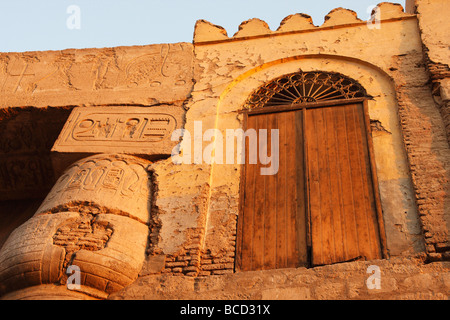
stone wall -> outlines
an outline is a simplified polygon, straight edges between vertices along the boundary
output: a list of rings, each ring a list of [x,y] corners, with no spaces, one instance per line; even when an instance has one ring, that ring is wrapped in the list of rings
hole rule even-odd
[[[142,46],[122,47],[95,49],[69,49],[58,51],[7,53],[0,53],[0,82],[2,83],[0,101],[2,108],[31,106],[39,108],[50,106],[54,107],[84,105],[151,105],[176,102],[181,103],[188,97],[192,86],[192,45],[188,43],[175,43],[173,44],[158,44]]]
[[[417,0],[415,3],[415,13],[417,13],[420,28],[420,32],[423,44],[428,70],[430,75],[433,93],[436,102],[440,109],[446,128],[447,137],[450,143],[450,97],[449,93],[450,89],[450,70],[449,66],[450,60],[448,33],[447,31],[450,27],[450,22],[447,17],[448,7],[448,2],[444,0],[435,0],[431,1]]]
[[[448,66],[449,61],[448,44],[448,37],[446,37],[450,22],[446,19],[448,10],[448,2],[444,0],[415,0],[415,5],[414,7],[419,21],[420,33],[427,55],[432,62],[438,64],[443,64]]]
[[[136,282],[109,297],[114,299],[448,299],[448,263],[440,261],[449,259],[450,150],[445,102],[448,92],[448,50],[436,39],[445,39],[445,28],[433,32],[430,12],[447,11],[436,9],[443,1],[416,1],[416,7],[408,3],[408,14],[400,5],[381,3],[369,24],[350,10],[338,8],[329,13],[321,27],[305,14],[288,15],[273,32],[264,21],[252,19],[241,24],[236,35],[228,36],[226,30],[203,20],[196,22],[193,44],[186,43],[51,52],[0,53],[0,200],[42,198],[70,163],[92,154],[118,151],[118,153],[131,153],[150,160],[146,169],[151,180],[148,210],[134,219],[147,239],[145,260]],[[247,99],[255,90],[276,77],[300,71],[339,72],[359,82],[371,97],[368,103],[389,260],[354,262],[308,269],[267,270],[267,271],[235,273],[236,230],[239,215],[241,165],[220,163],[217,155],[211,163],[197,157],[208,147],[223,148],[214,136],[244,126],[240,113]],[[140,118],[135,115],[170,112],[178,124],[172,128],[185,128],[187,133],[179,136],[181,156],[191,161],[177,165],[170,156],[177,141],[116,146],[106,138],[92,146],[73,138],[76,115],[124,113],[131,121]],[[134,216],[134,205],[117,200],[107,202],[93,194],[82,198],[87,208],[102,203],[114,211]],[[371,291],[365,285],[368,265],[378,265],[382,271],[382,289]],[[38,295],[45,286],[48,296],[66,294],[47,283],[36,290],[22,288],[21,297]],[[135,131],[127,121],[117,120],[131,138]],[[209,141],[201,141],[206,130],[216,130]],[[47,200],[37,212],[51,215]],[[98,284],[101,298],[118,289],[106,290]],[[0,210],[9,210],[10,202],[0,206]],[[126,210],[115,210],[115,206],[128,206]]]
[[[131,106],[142,107],[162,106],[181,109],[192,89],[193,81],[193,49],[190,43],[169,44],[95,49],[70,49],[58,51],[10,53],[0,53],[0,139],[0,201],[13,199],[44,198],[65,168],[60,168],[56,174],[51,166],[54,155],[50,152],[72,110],[76,107],[121,107]]]
[[[325,300],[449,300],[450,284],[449,262],[437,262],[424,265],[421,258],[395,258],[390,260],[379,260],[368,262],[357,262],[345,263],[308,269],[303,268],[256,271],[196,278],[170,275],[156,275],[141,277],[134,283],[122,291],[109,296],[109,299],[126,300],[146,299],[151,300],[167,299],[186,300]],[[367,280],[371,283],[375,283],[368,278],[375,273],[367,269],[372,265],[377,266],[380,277],[379,287],[368,287]]]
[[[373,98],[369,103],[369,116],[372,121],[378,121],[385,130],[374,131],[374,150],[389,251],[390,256],[408,255],[423,251],[423,240],[414,197],[414,187],[411,177],[408,156],[404,151],[405,133],[408,128],[428,126],[433,127],[437,137],[436,144],[423,144],[421,140],[413,145],[420,149],[429,148],[433,158],[439,155],[434,165],[444,167],[449,152],[448,147],[439,143],[442,124],[439,113],[433,113],[434,105],[429,89],[426,85],[428,78],[423,60],[421,41],[419,36],[416,17],[403,12],[401,6],[384,3],[378,6],[381,20],[380,29],[370,27],[353,12],[342,8],[331,11],[322,27],[315,27],[307,15],[295,15],[287,17],[276,31],[271,31],[261,20],[255,19],[242,23],[237,34],[229,38],[223,29],[205,21],[198,21],[194,35],[196,80],[191,99],[187,105],[191,107],[187,114],[198,120],[203,120],[203,129],[216,128],[225,136],[226,129],[242,128],[242,118],[239,113],[248,97],[263,84],[281,75],[299,71],[338,71],[358,81]],[[211,171],[211,188],[202,263],[201,274],[233,272],[233,265],[226,260],[234,254],[236,237],[236,225],[239,208],[239,181],[240,167],[236,165],[213,164]],[[401,121],[400,105],[402,97],[398,93],[403,87],[406,99],[412,95],[422,98],[408,101],[408,111],[417,108],[423,113],[430,109],[431,118],[412,113],[407,121]],[[421,136],[425,139],[432,139],[431,132]],[[446,174],[445,170],[436,173],[442,177]],[[444,198],[439,200],[441,211]],[[432,124],[425,124],[426,121],[436,121]]]
[[[427,85],[431,88],[433,98],[443,120],[443,128],[441,124],[441,120],[431,106],[428,107],[431,121],[422,131],[418,126],[411,126],[407,128],[408,132],[407,138],[417,139],[417,145],[423,146],[427,144],[424,140],[423,130],[432,131],[429,142],[437,152],[426,155],[422,149],[407,147],[410,151],[410,161],[414,167],[420,168],[420,170],[413,171],[416,187],[417,200],[425,237],[427,251],[431,260],[450,259],[450,235],[449,231],[450,205],[449,193],[450,179],[450,163],[447,153],[442,150],[446,150],[444,133],[447,137],[447,142],[450,142],[450,98],[449,94],[450,86],[450,71],[449,66],[450,60],[449,45],[447,31],[450,27],[450,23],[448,19],[448,2],[443,0],[415,0],[414,8],[417,15],[421,38],[423,44],[424,58],[427,68],[429,81]]]

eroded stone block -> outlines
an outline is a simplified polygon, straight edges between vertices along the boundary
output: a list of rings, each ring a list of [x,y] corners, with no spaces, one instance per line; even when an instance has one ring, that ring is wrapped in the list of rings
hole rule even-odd
[[[239,31],[232,37],[236,38],[254,36],[263,35],[272,33],[268,25],[265,21],[255,18],[248,20],[241,23],[239,27]]]
[[[118,214],[129,216],[146,224],[150,218],[149,212],[151,204],[151,185],[147,167],[150,163],[135,157],[110,155],[98,155],[80,161],[70,166],[58,180],[38,210],[37,214],[52,212],[61,208],[71,209],[78,206],[82,207],[88,202],[95,205],[99,213],[105,208]]]
[[[52,51],[16,53],[0,53],[0,93],[0,103],[2,107],[17,106],[32,106],[39,107],[88,104],[149,104],[153,105],[185,100],[189,96],[193,83],[192,76],[193,46],[189,43],[174,43],[172,44],[155,44],[151,45],[94,49],[72,49]]]
[[[357,16],[357,13],[351,10],[342,8],[337,8],[333,10],[327,15],[326,15],[324,24],[320,27],[328,27],[332,26],[349,24],[362,22],[361,21]]]
[[[145,250],[148,226],[129,218],[112,214],[100,214],[94,217],[94,229],[100,225],[105,225],[109,231],[104,242],[109,245],[93,248],[81,243],[102,243],[101,239],[93,239],[99,232],[87,232],[83,237],[69,236],[66,230],[66,238],[62,237],[64,230],[78,222],[78,226],[84,226],[80,221],[84,218],[78,212],[59,212],[54,214],[40,215],[34,217],[13,232],[0,253],[0,295],[10,292],[44,284],[60,283],[64,286],[68,277],[66,270],[69,265],[80,267],[81,277],[81,287],[80,292],[85,292],[92,288],[100,292],[109,293],[119,290],[130,283],[136,278],[145,258]]]
[[[52,149],[53,152],[62,153],[78,153],[82,154],[105,153],[120,153],[140,155],[170,155],[178,141],[171,141],[171,135],[174,130],[182,127],[183,123],[184,109],[168,105],[167,106],[147,107],[77,107],[72,112]]]
[[[315,28],[312,19],[309,15],[297,13],[297,14],[287,16],[287,17],[282,20],[278,29],[276,30],[279,32],[284,32],[295,31],[306,30]]]
[[[223,27],[215,25],[205,20],[198,20],[195,25],[194,38],[194,42],[198,42],[213,41],[229,39],[226,31]]]

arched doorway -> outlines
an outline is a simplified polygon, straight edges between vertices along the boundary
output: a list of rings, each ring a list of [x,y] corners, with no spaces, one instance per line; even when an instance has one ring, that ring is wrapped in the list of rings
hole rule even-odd
[[[248,99],[244,107],[245,129],[253,129],[260,133],[274,130],[278,131],[278,141],[267,140],[266,150],[272,150],[272,143],[278,143],[278,171],[271,175],[260,175],[260,168],[264,167],[263,163],[245,163],[241,183],[241,202],[238,223],[236,266],[241,271],[308,266],[315,266],[362,259],[369,260],[385,257],[384,229],[381,212],[366,102],[368,98],[365,90],[359,83],[339,73],[314,71],[288,74],[273,80],[256,90]],[[250,158],[250,147],[246,144],[246,159]]]

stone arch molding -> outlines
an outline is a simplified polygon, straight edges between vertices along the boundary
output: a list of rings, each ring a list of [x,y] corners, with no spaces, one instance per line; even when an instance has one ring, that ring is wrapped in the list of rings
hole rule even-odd
[[[368,95],[373,97],[379,103],[383,97],[389,97],[390,102],[396,104],[395,92],[392,78],[382,69],[368,62],[355,58],[343,56],[323,54],[311,55],[294,56],[265,63],[243,73],[234,79],[225,89],[220,96],[217,111],[218,115],[241,109],[244,105],[247,98],[260,87],[274,79],[285,75],[297,72],[311,72],[315,71],[330,72],[338,72],[360,83],[366,90]]]
[[[220,95],[217,106],[216,121],[216,129],[224,135],[227,129],[237,129],[242,127],[242,116],[236,113],[244,109],[245,104],[250,95],[263,85],[279,77],[296,72],[338,72],[356,81],[364,87],[368,96],[372,98],[368,101],[369,117],[375,123],[381,124],[384,132],[373,132],[374,140],[374,151],[382,205],[386,228],[388,249],[395,253],[397,246],[399,251],[405,243],[399,244],[399,239],[406,239],[395,226],[397,212],[406,212],[411,223],[405,226],[404,232],[415,234],[419,232],[417,220],[417,211],[414,201],[412,183],[410,179],[406,153],[403,143],[394,83],[392,79],[384,70],[370,63],[350,57],[331,55],[307,55],[291,57],[269,62],[242,73],[229,84]],[[232,178],[236,171],[240,171],[240,165],[224,166],[213,162],[211,177],[211,190],[229,189],[233,197],[239,198],[239,183],[234,183],[231,179],[224,179],[224,175]],[[206,244],[216,240],[212,232],[209,240],[206,234]],[[210,201],[210,207],[215,206],[213,197]],[[208,225],[207,230],[215,227]],[[239,211],[237,207],[235,212]]]

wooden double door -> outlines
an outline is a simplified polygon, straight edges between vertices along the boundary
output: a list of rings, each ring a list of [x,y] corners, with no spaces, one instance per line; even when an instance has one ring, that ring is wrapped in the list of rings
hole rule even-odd
[[[236,268],[243,271],[308,266],[316,266],[360,259],[375,259],[383,257],[383,227],[375,172],[371,152],[370,130],[365,105],[360,103],[275,110],[275,112],[246,113],[246,128],[265,133],[274,129],[278,130],[278,171],[271,175],[261,175],[261,168],[268,166],[259,161],[255,164],[246,162],[242,175],[241,186],[241,208],[238,220]],[[268,151],[270,155],[272,141],[268,133]],[[246,147],[247,160],[251,147],[247,142]]]

